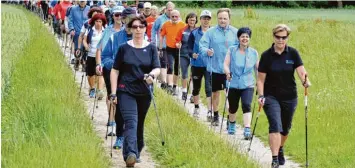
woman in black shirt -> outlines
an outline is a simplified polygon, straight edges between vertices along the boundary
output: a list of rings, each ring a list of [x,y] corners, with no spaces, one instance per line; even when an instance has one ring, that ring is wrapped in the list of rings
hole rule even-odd
[[[279,24],[273,30],[274,42],[271,47],[262,54],[259,64],[258,71],[258,78],[257,85],[259,96],[259,104],[263,107],[269,122],[269,143],[272,153],[273,158],[272,161],[272,167],[276,168],[280,165],[284,165],[285,161],[283,147],[288,136],[289,131],[291,127],[292,120],[297,104],[297,91],[294,76],[295,69],[305,88],[310,86],[309,79],[305,80],[306,72],[302,60],[297,50],[287,45],[288,37],[290,33],[290,29],[287,25]]]
[[[132,32],[133,39],[120,46],[112,69],[110,78],[112,91],[111,98],[115,104],[118,98],[119,105],[124,122],[124,131],[123,156],[127,167],[134,167],[134,165],[137,161],[144,146],[143,134],[144,126],[144,121],[150,105],[151,97],[149,87],[153,82],[154,78],[160,73],[160,65],[157,53],[156,47],[144,39],[147,23],[142,15],[132,19],[127,25],[131,30]],[[118,89],[118,93],[117,98],[115,94],[116,92],[116,88]],[[119,77],[119,83],[116,82]]]

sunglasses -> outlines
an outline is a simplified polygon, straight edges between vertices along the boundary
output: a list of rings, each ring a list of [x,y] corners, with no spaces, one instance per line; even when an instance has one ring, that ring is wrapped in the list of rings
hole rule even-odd
[[[121,13],[114,13],[114,16],[117,17],[121,16]]]
[[[274,35],[275,38],[279,40],[281,39],[284,40],[285,40],[289,37],[287,36],[280,36]]]
[[[146,27],[145,25],[132,25],[131,29],[132,28],[133,29],[137,29],[138,28],[142,29]]]

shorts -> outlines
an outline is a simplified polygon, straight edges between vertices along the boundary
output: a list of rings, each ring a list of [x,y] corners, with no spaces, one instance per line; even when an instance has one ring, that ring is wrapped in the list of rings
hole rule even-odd
[[[178,75],[179,59],[178,49],[176,48],[172,48],[168,47],[166,48],[168,61],[167,70],[167,74],[172,74],[174,71],[174,75]]]
[[[229,108],[229,112],[233,114],[237,112],[239,105],[239,100],[241,99],[243,113],[246,113],[251,112],[251,105],[253,98],[254,88],[238,89],[230,88],[229,91],[228,96]]]
[[[269,123],[269,133],[276,133],[280,132],[284,136],[288,135],[292,125],[292,120],[297,106],[297,102],[298,102],[297,98],[289,100],[279,100],[274,97],[274,96],[269,95],[265,97],[265,103],[263,107]]]
[[[96,73],[96,58],[94,57],[87,57],[86,66],[86,70],[87,76],[94,76]]]
[[[226,86],[226,76],[225,74],[221,74],[212,72],[212,92],[221,91],[219,90],[224,90]]]
[[[107,92],[107,96],[108,98],[112,91],[111,90],[110,76],[111,70],[111,69],[109,70],[105,68],[103,68],[103,77],[104,79]]]
[[[167,57],[167,52],[165,48],[163,48],[162,51],[163,54],[161,58],[159,55],[159,59],[161,67],[162,68],[167,68],[167,60],[168,62]]]
[[[187,57],[182,57],[184,56],[180,57],[180,65],[182,77],[182,79],[187,79],[188,77],[188,70],[190,63],[190,59]]]

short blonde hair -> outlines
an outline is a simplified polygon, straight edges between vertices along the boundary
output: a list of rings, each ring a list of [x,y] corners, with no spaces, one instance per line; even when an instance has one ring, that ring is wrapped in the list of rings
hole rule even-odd
[[[157,11],[158,13],[158,7],[155,5],[154,5],[150,7],[152,8],[150,9]]]
[[[217,11],[217,15],[222,12],[227,12],[230,19],[231,15],[230,17],[231,13],[231,10],[228,8],[221,8]]]
[[[288,36],[291,32],[291,29],[285,24],[279,24],[277,25],[272,29],[273,35],[274,35],[279,32],[286,31]]]

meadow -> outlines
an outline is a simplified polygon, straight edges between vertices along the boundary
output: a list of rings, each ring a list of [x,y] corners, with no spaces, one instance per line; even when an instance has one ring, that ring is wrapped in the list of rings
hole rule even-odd
[[[109,167],[109,159],[102,149],[100,140],[92,129],[92,125],[83,103],[77,96],[78,89],[67,66],[59,47],[54,38],[46,29],[39,19],[31,13],[22,9],[2,5],[2,73],[11,75],[2,75],[2,94],[4,81],[8,82],[6,89],[8,94],[2,99],[2,167],[63,167]],[[288,24],[292,30],[289,41],[289,45],[295,47],[300,53],[313,85],[309,91],[309,151],[310,167],[353,167],[355,163],[354,123],[355,95],[353,89],[355,85],[355,28],[354,10],[301,10],[277,9],[273,10],[261,9],[233,9],[231,23],[234,27],[250,26],[253,32],[251,44],[260,54],[271,46],[272,40],[271,28],[279,23]],[[159,116],[162,124],[166,142],[165,146],[161,146],[160,137],[153,106],[149,110],[145,132],[148,149],[157,163],[163,167],[258,167],[253,162],[237,152],[217,135],[210,132],[202,124],[195,121],[186,114],[185,110],[160,90],[156,89],[155,93]],[[293,128],[288,142],[285,148],[286,154],[291,156],[294,161],[301,163],[305,162],[305,149],[303,90],[297,80],[299,101],[293,124]],[[267,143],[268,124],[263,112],[259,119],[257,136]],[[202,9],[186,9],[181,11],[183,18],[189,11],[194,11],[199,14]],[[216,25],[216,9],[213,9],[212,25]],[[238,110],[238,122],[241,123],[241,110]],[[18,24],[27,28],[17,29]],[[19,22],[14,22],[14,18],[21,18]],[[222,102],[219,112],[223,111]],[[18,34],[14,40],[13,34]],[[222,95],[221,102],[225,101]]]

